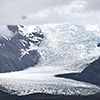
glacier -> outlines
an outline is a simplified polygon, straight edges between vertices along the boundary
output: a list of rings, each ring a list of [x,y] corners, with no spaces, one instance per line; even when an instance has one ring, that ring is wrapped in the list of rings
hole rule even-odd
[[[39,64],[34,67],[30,66],[30,68],[28,68],[22,71],[11,72],[7,73],[0,73],[0,84],[1,90],[12,94],[16,94],[22,96],[22,95],[26,95],[34,93],[45,93],[54,94],[73,95],[89,95],[94,94],[100,92],[100,87],[97,86],[93,84],[78,81],[70,79],[61,78],[55,77],[56,74],[71,73],[81,72],[89,64],[95,60],[100,56],[100,48],[96,46],[100,41],[100,30],[99,26],[87,25],[82,25],[62,24],[47,24],[45,25],[41,25],[37,26],[37,30],[39,28],[41,29],[43,34],[44,34],[44,38],[39,46],[40,47],[35,46],[34,44],[30,43],[31,44],[29,48],[24,50],[21,49],[21,59],[24,55],[28,54],[28,52],[33,50],[37,50],[41,56],[38,63]],[[18,26],[20,31],[21,31],[20,34],[29,37],[29,36],[31,32],[35,31],[36,27],[34,26],[27,26],[24,28]],[[24,40],[19,41],[24,44]],[[36,42],[39,39],[35,38]]]

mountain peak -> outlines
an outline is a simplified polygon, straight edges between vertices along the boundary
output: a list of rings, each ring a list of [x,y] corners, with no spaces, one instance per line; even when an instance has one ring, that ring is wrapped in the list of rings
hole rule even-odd
[[[12,38],[11,36],[11,40],[9,37],[3,36],[4,37],[0,39],[0,45],[1,43],[0,50],[0,64],[1,64],[0,68],[0,72],[4,72],[15,71],[21,70],[27,68],[31,66],[33,66],[38,63],[39,57],[40,56],[38,52],[37,53],[37,49],[41,42],[44,37],[41,31],[39,31],[31,27],[31,30],[24,26],[14,25],[7,25],[8,29],[13,33],[11,34],[14,34]],[[33,31],[34,30],[36,31]]]

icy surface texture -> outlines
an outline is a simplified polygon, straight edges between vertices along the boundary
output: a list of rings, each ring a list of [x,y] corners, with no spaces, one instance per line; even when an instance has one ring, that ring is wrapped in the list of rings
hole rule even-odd
[[[92,84],[77,81],[69,79],[59,78],[54,77],[54,75],[59,74],[67,73],[80,72],[91,62],[95,60],[99,57],[100,53],[99,54],[100,50],[97,46],[100,40],[100,37],[98,33],[100,32],[98,26],[93,26],[89,25],[89,26],[76,25],[72,25],[64,24],[58,25],[54,24],[56,25],[47,25],[39,26],[39,27],[42,31],[44,35],[44,39],[43,40],[37,49],[37,50],[41,57],[38,64],[34,67],[29,68],[23,71],[16,72],[4,73],[0,74],[0,84],[2,88],[1,87],[2,90],[12,94],[23,95],[25,95],[35,93],[46,93],[55,94],[74,95],[89,95],[94,94],[100,92],[100,88]],[[31,49],[32,51],[33,47],[30,47],[29,49],[22,51],[22,56],[25,56],[30,49]],[[20,30],[24,32],[22,33],[28,33],[26,32],[27,30],[26,29],[22,30],[22,29]],[[29,35],[23,34],[25,36],[30,38]],[[24,40],[23,43],[25,42]]]

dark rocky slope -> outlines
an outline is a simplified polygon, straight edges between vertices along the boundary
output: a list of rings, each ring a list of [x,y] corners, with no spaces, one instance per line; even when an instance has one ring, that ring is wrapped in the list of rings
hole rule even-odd
[[[36,49],[34,49],[30,50],[31,45],[34,44],[34,46],[39,46],[39,45],[43,38],[43,34],[41,34],[41,31],[33,32],[32,32],[28,34],[29,33],[25,33],[29,35],[28,36],[22,35],[23,33],[23,31],[19,30],[18,26],[14,25],[16,26],[12,25],[13,26],[9,25],[8,28],[11,31],[13,35],[13,37],[9,38],[8,39],[4,37],[0,38],[0,72],[4,72],[17,71],[27,68],[31,66],[33,66],[37,64],[39,59],[39,55],[40,56]],[[22,55],[22,52],[25,51],[29,51],[26,54]],[[32,39],[37,38],[38,40],[36,41]],[[24,28],[24,26],[20,26],[23,28]],[[24,50],[22,51],[20,50]]]
[[[1,91],[0,92],[0,100],[100,100],[100,94],[98,94],[87,96],[72,96],[58,95],[54,95],[39,93],[33,94],[24,96],[10,95]]]
[[[100,86],[100,56],[98,60],[97,58],[97,60],[93,62],[80,73],[77,73],[65,74],[56,75],[56,77],[60,77],[69,78],[81,81],[87,82],[98,85]]]

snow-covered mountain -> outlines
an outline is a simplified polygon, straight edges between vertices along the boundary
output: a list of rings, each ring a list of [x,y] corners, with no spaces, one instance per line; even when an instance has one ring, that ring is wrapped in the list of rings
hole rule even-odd
[[[2,58],[0,63],[2,64],[3,61],[4,67],[2,65],[3,70],[1,70],[1,72],[14,71],[25,69],[25,70],[17,72],[3,73],[0,74],[0,82],[1,90],[14,94],[23,95],[34,93],[48,93],[52,94],[77,95],[87,95],[94,94],[98,92],[100,92],[100,88],[92,84],[77,81],[69,79],[59,78],[53,77],[57,74],[69,73],[76,72],[81,72],[85,67],[86,69],[87,65],[97,59],[100,55],[100,47],[96,45],[100,42],[100,34],[99,36],[100,31],[99,26],[86,25],[82,25],[60,24],[50,24],[52,25],[47,24],[49,25],[35,26],[8,26],[8,29],[12,31],[15,35],[11,38],[4,37],[0,39],[0,43],[1,43],[0,49],[2,52],[0,55],[7,59]],[[5,64],[7,64],[7,67],[5,67]],[[32,67],[30,68],[27,67]],[[14,69],[11,68],[16,68]],[[24,68],[29,68],[27,69]]]
[[[40,61],[43,66],[45,65],[54,66],[62,66],[67,69],[76,70],[81,70],[81,68],[87,67],[83,65],[89,64],[92,61],[96,59],[100,54],[100,48],[96,46],[100,41],[100,30],[98,26],[94,26],[88,25],[87,26],[83,25],[76,25],[62,24],[58,25],[54,24],[56,25],[47,25],[41,26],[41,28],[45,36],[39,47],[38,52],[40,53],[41,57],[41,61]],[[92,28],[95,27],[94,29]]]
[[[7,25],[8,29],[12,32],[13,36],[14,37],[8,37],[4,36],[1,38],[0,39],[0,72],[4,72],[15,71],[21,70],[31,66],[34,66],[38,62],[40,54],[39,56],[39,53],[37,51],[37,49],[44,36],[42,35],[44,34],[42,34],[40,29],[35,27],[34,28],[30,27],[26,28],[25,26],[21,26]]]

